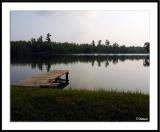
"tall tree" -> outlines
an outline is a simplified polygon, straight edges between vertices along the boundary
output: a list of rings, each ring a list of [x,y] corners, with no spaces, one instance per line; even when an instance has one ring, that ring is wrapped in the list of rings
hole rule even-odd
[[[149,42],[145,42],[147,43],[144,43],[144,48],[147,49],[145,50],[149,52],[150,47],[150,43]]]
[[[106,40],[105,43],[106,46],[109,46],[110,42],[109,40]]]
[[[46,38],[47,42],[50,43],[51,41],[50,37],[53,36],[49,33],[47,33]]]
[[[98,42],[98,46],[101,46],[102,40],[99,40]]]
[[[94,46],[95,46],[95,41],[93,40],[91,44]]]
[[[37,42],[42,43],[43,43],[43,36],[41,35],[37,40]]]
[[[33,44],[37,41],[36,40],[35,38],[31,38],[31,44]]]
[[[119,47],[119,44],[115,42],[113,45],[113,47]]]

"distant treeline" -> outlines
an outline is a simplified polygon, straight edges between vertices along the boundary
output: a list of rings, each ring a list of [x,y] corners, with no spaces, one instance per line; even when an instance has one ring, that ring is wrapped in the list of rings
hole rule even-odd
[[[104,45],[103,43],[102,45],[101,40],[99,40],[97,46],[93,40],[91,44],[80,44],[64,42],[63,43],[61,42],[42,41],[42,37],[40,40],[40,38],[38,39],[31,39],[31,41],[11,41],[11,57],[15,57],[19,56],[24,57],[31,57],[37,55],[43,56],[46,55],[65,54],[87,54],[96,53],[100,54],[105,53],[122,53],[126,54],[129,53],[138,54],[136,53],[144,54],[149,53],[149,50],[146,50],[146,45],[143,46],[145,47],[135,46],[126,47],[125,45],[120,46],[117,43],[111,44],[107,39]],[[149,42],[146,43],[149,44]]]

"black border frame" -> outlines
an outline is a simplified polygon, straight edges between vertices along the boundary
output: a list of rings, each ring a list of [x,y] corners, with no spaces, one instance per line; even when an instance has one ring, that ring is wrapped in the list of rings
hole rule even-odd
[[[1,0],[1,2],[159,2],[159,0]]]
[[[7,3],[22,2],[20,3],[25,2],[29,3],[36,2],[46,2],[44,3],[49,2],[100,2],[98,3],[103,2],[123,2],[121,3],[126,2],[132,3],[134,2],[138,3],[143,2],[141,3],[152,2],[157,3],[157,28],[158,26],[157,37],[157,68],[158,73],[157,76],[157,86],[158,90],[157,97],[157,107],[158,105],[157,113],[158,111],[157,116],[158,114],[157,121],[157,130],[128,130],[131,131],[160,131],[160,120],[159,122],[160,116],[159,112],[160,110],[159,104],[160,105],[159,99],[160,101],[159,92],[160,92],[159,85],[159,72],[160,74],[159,68],[160,64],[159,57],[160,59],[159,48],[160,48],[159,43],[159,12],[160,12],[159,5],[160,4],[159,0],[96,0],[98,1],[94,0],[1,0],[1,21],[2,19],[2,3]],[[1,39],[0,52],[1,50],[0,59],[1,63],[0,68],[1,76],[0,74],[1,79],[0,83],[1,89],[1,103],[0,101],[1,109],[1,131],[2,129],[2,82],[3,84],[2,79],[2,31],[1,34]],[[127,130],[99,130],[102,131],[129,131]],[[74,131],[72,130],[56,130],[59,131]],[[55,130],[44,130],[47,131],[57,131]],[[1,32],[2,30],[2,20],[1,22]],[[33,130],[36,131],[45,131],[43,130]],[[87,130],[90,131],[98,131],[96,130]],[[83,130],[76,130],[79,131],[85,131]],[[16,130],[10,130],[13,131],[18,131]],[[30,130],[24,130],[27,131],[32,131]]]

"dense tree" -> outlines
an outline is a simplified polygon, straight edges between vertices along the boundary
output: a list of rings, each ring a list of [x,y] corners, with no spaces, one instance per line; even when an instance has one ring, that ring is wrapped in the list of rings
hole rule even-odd
[[[113,45],[113,47],[119,47],[119,44],[115,42]]]
[[[36,40],[35,38],[31,38],[31,44],[33,44],[37,41]]]
[[[37,40],[37,42],[42,43],[43,43],[43,36],[41,35]]]
[[[83,53],[87,54],[92,53],[99,53],[99,54],[103,53],[107,54],[108,53],[130,53],[148,53],[148,51],[146,49],[149,49],[149,43],[145,44],[145,48],[144,47],[136,46],[130,46],[128,47],[124,45],[120,46],[118,45],[120,44],[115,43],[112,45],[102,45],[101,42],[103,41],[99,40],[97,46],[94,46],[95,43],[93,39],[92,44],[78,44],[66,42],[51,42],[51,40],[50,40],[46,42],[43,41],[43,37],[41,35],[37,40],[37,42],[35,38],[33,38],[29,41],[11,41],[11,57],[15,57],[22,56],[20,57],[25,58],[36,55],[37,55],[49,58],[48,57],[48,56],[58,54],[77,54]],[[49,33],[48,38],[50,35]]]

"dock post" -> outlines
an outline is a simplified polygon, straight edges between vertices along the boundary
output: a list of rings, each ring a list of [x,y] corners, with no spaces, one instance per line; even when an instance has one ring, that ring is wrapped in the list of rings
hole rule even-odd
[[[67,71],[66,76],[66,82],[68,83],[69,82],[68,78],[68,74],[69,74]]]

